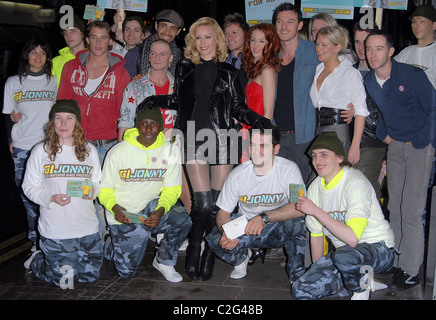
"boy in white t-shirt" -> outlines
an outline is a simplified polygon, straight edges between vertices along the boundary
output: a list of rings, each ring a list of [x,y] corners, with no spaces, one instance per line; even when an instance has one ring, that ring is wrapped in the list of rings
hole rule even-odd
[[[324,132],[315,139],[308,152],[312,157],[312,163],[319,176],[311,183],[307,193],[307,198],[299,196],[295,207],[306,214],[306,223],[311,235],[311,254],[313,263],[307,272],[292,285],[292,295],[298,299],[320,299],[326,297],[348,296],[348,290],[354,293],[352,300],[369,300],[369,290],[381,289],[387,287],[371,279],[372,272],[386,272],[392,268],[394,255],[394,236],[389,224],[385,219],[374,190],[368,180],[359,170],[351,168],[349,163],[344,161],[345,154],[343,145],[335,132]],[[336,249],[323,257],[323,250],[324,244],[323,235],[329,238]]]
[[[248,262],[251,254],[250,248],[268,248],[285,247],[288,257],[286,270],[292,282],[304,273],[304,261],[306,241],[306,234],[303,214],[295,209],[295,203],[290,203],[290,184],[297,184],[301,185],[304,183],[298,166],[292,161],[276,156],[280,148],[279,141],[280,135],[276,127],[271,130],[251,130],[250,149],[251,160],[244,163],[232,170],[225,183],[217,201],[218,211],[216,221],[217,226],[206,238],[212,251],[221,259],[235,267],[230,277],[234,279],[240,279],[246,276]],[[239,208],[238,216],[243,215],[248,220],[244,234],[235,239],[229,239],[223,229],[223,225],[236,217],[231,215],[237,204]]]
[[[436,45],[434,35],[436,28],[436,9],[431,5],[421,5],[415,10],[409,18],[411,22],[412,31],[417,40],[417,44],[408,46],[402,50],[399,54],[394,57],[396,61],[413,65],[424,70],[429,80],[436,89]]]

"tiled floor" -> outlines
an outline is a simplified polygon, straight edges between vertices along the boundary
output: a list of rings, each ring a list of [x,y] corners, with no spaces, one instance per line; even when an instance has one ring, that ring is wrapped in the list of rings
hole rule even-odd
[[[150,242],[141,269],[135,278],[128,280],[123,279],[116,274],[115,270],[110,262],[105,261],[101,270],[101,278],[92,284],[74,284],[74,289],[62,289],[38,279],[32,274],[25,271],[23,263],[29,255],[29,250],[22,254],[0,265],[0,299],[19,300],[174,300],[186,300],[199,301],[214,300],[223,301],[240,300],[249,301],[272,300],[276,301],[291,300],[290,289],[284,268],[280,267],[278,258],[267,258],[263,265],[259,260],[253,265],[248,267],[248,272],[246,278],[239,280],[233,280],[228,277],[233,268],[220,260],[216,261],[214,275],[211,280],[204,282],[190,280],[185,274],[184,269],[185,254],[181,251],[176,268],[184,278],[183,282],[177,283],[170,283],[156,270],[151,265],[154,254],[154,243]],[[371,300],[423,300],[423,286],[418,286],[405,291],[395,292],[389,288],[371,293]],[[377,276],[378,279],[386,283],[390,282],[390,276]]]

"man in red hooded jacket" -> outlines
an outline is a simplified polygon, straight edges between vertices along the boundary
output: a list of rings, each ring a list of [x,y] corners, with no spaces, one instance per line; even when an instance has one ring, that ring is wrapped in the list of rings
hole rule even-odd
[[[103,21],[94,21],[88,25],[86,39],[89,49],[77,53],[76,58],[66,63],[63,70],[57,99],[72,99],[77,101],[81,110],[82,126],[88,141],[96,146],[99,153],[100,161],[102,163],[107,150],[117,142],[117,122],[120,117],[120,108],[124,89],[130,81],[130,76],[124,68],[125,60],[120,56],[109,51],[112,44],[110,24]]]

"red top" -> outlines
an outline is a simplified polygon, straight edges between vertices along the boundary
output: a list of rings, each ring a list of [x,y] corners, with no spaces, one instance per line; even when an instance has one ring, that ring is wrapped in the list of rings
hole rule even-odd
[[[258,83],[254,81],[251,81],[246,85],[245,90],[246,99],[246,103],[249,108],[257,113],[262,116],[264,116],[263,95],[263,86]],[[243,124],[243,128],[250,129],[251,127],[247,125]]]

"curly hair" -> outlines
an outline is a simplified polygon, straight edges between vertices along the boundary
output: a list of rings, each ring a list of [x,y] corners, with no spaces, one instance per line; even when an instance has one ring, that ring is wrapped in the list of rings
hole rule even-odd
[[[242,60],[243,64],[242,66],[248,78],[253,79],[259,75],[260,75],[264,66],[267,65],[271,66],[276,72],[280,72],[280,60],[278,57],[280,50],[280,41],[277,34],[274,26],[270,24],[266,23],[263,23],[252,26],[246,34],[245,39],[245,44],[242,53]],[[259,30],[264,33],[267,43],[263,49],[262,57],[259,61],[255,62],[251,51],[250,44],[251,36],[254,30]]]
[[[221,28],[217,22],[213,18],[207,17],[202,17],[193,23],[189,29],[188,33],[185,37],[185,41],[184,56],[189,59],[195,64],[199,64],[201,58],[199,53],[195,45],[195,31],[197,27],[206,25],[212,27],[217,38],[217,45],[215,61],[224,62],[227,57],[228,53],[228,48],[225,42],[225,37],[223,32]]]
[[[44,141],[44,151],[48,154],[51,161],[55,161],[57,154],[62,152],[62,146],[60,142],[59,137],[56,133],[55,130],[54,120],[50,120],[45,127],[45,131],[46,135]],[[88,142],[85,138],[84,132],[82,127],[79,121],[76,121],[72,136],[73,136],[75,149],[75,154],[78,160],[82,163],[89,155],[89,151],[87,147]]]

